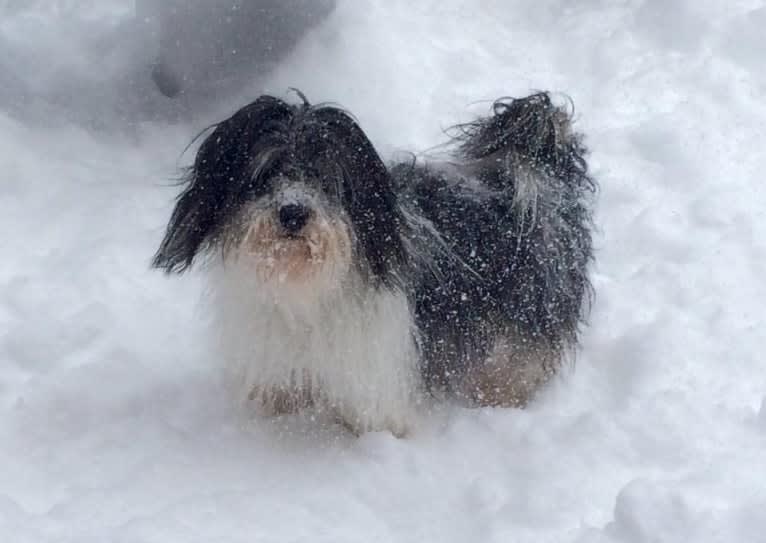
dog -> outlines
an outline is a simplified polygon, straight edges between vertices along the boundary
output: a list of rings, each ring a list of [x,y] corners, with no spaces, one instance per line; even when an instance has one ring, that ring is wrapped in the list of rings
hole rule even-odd
[[[331,104],[313,105],[299,92],[302,103],[292,104],[273,96],[262,96],[213,127],[200,146],[152,265],[169,273],[180,273],[199,262],[208,268],[229,378],[240,398],[264,415],[280,415],[310,408],[333,416],[355,432],[386,430],[403,436],[421,406],[431,399],[451,399],[474,406],[523,406],[575,350],[592,294],[588,271],[592,256],[592,201],[597,185],[589,173],[582,136],[573,130],[570,108],[555,105],[548,93],[496,100],[489,115],[451,129],[446,160],[428,162],[414,158],[387,166],[352,114]]]

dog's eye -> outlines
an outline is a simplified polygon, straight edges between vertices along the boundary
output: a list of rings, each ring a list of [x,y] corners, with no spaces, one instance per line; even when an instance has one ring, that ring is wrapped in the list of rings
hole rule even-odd
[[[256,179],[248,179],[244,186],[244,193],[250,198],[256,198],[269,193],[272,191],[275,184],[274,176],[266,176]]]
[[[341,173],[332,170],[326,171],[318,171],[316,174],[316,178],[321,189],[324,193],[334,199],[339,200],[342,198],[342,188],[343,186]]]

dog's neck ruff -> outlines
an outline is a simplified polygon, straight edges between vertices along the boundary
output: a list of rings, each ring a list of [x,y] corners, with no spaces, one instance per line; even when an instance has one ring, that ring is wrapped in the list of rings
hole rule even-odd
[[[309,406],[338,418],[357,432],[386,429],[398,434],[404,433],[410,425],[420,390],[418,359],[413,322],[407,298],[399,291],[369,286],[360,277],[352,277],[334,289],[312,289],[312,285],[262,284],[243,264],[228,262],[214,272],[214,299],[218,313],[221,346],[227,359],[228,377],[239,398],[268,414],[278,414]]]

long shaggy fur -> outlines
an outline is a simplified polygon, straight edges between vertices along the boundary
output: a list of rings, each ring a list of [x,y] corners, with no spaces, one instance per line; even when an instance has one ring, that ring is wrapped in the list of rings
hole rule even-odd
[[[183,272],[202,254],[211,261],[224,349],[242,398],[270,415],[310,407],[332,414],[357,431],[386,428],[401,434],[411,422],[413,410],[424,392],[455,396],[476,405],[523,405],[575,346],[591,293],[587,271],[592,257],[590,195],[597,188],[588,174],[582,138],[572,131],[570,114],[542,92],[522,99],[502,99],[495,102],[491,115],[454,128],[450,159],[440,163],[410,162],[386,166],[352,115],[331,105],[291,104],[265,95],[217,125],[201,144],[153,264],[170,272]]]
[[[397,166],[392,170],[404,205],[412,206],[414,214],[427,218],[449,248],[436,256],[440,281],[423,280],[415,294],[415,311],[423,342],[425,376],[429,384],[449,387],[479,360],[484,360],[496,347],[497,339],[510,338],[545,362],[544,374],[552,372],[566,350],[575,345],[590,293],[587,270],[592,254],[589,196],[596,186],[588,175],[581,138],[572,132],[568,112],[553,105],[548,95],[543,93],[516,100],[498,100],[493,106],[493,115],[455,128],[454,148],[455,170],[439,172],[426,165],[410,164]]]

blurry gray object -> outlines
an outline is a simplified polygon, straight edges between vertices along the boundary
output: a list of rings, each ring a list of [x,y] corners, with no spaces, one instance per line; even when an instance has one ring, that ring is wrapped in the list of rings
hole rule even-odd
[[[20,1],[10,6],[0,2],[0,84],[0,111],[28,122],[77,124],[91,129],[131,129],[145,122],[172,122],[201,116],[232,99],[249,85],[255,85],[288,54],[309,30],[324,20],[334,8],[335,0],[135,0],[136,4],[113,15],[90,17],[87,8],[72,4],[67,10],[59,9],[55,3]]]
[[[169,98],[184,96],[186,100],[210,99],[237,88],[246,81],[266,72],[295,45],[305,32],[329,14],[334,7],[335,0],[136,0],[137,19],[145,26],[144,31],[150,36],[156,53],[151,70],[152,79],[158,90]]]

